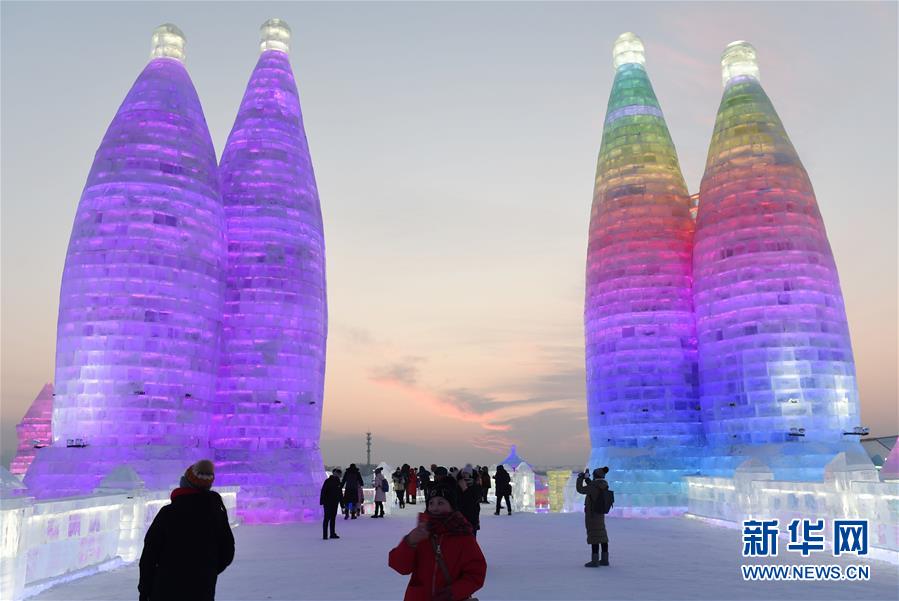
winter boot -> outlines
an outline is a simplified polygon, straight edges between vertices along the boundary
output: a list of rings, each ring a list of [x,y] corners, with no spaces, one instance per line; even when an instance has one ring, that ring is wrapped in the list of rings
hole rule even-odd
[[[331,539],[337,539],[341,538],[335,533],[332,533],[330,536]]]
[[[609,566],[609,555],[608,551],[603,551],[601,555],[601,559],[598,564],[598,565],[603,566]]]
[[[602,565],[599,560],[599,553],[591,553],[591,561],[584,564],[584,567],[594,568]]]

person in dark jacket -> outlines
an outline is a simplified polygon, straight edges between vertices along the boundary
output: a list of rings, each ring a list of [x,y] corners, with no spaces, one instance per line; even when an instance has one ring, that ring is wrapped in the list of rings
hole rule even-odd
[[[494,476],[496,493],[496,505],[495,516],[500,514],[501,501],[505,499],[508,515],[512,514],[510,497],[512,493],[511,477],[505,469],[503,465],[498,465]]]
[[[480,482],[482,489],[482,496],[481,503],[489,503],[488,498],[489,489],[491,488],[491,480],[487,466],[482,466],[479,471]]]
[[[460,473],[458,479],[458,485],[460,489],[459,502],[459,510],[471,525],[473,530],[473,535],[477,537],[477,532],[480,528],[479,516],[480,512],[481,488],[479,483],[475,480],[474,473],[470,466],[466,466]]]
[[[335,468],[332,473],[325,481],[322,486],[320,494],[320,505],[322,505],[324,510],[323,526],[323,540],[329,539],[329,530],[331,539],[339,539],[335,526],[336,517],[342,497],[342,491],[341,480],[342,470]]]
[[[604,520],[604,513],[602,508],[603,498],[603,492],[609,488],[605,476],[609,470],[608,466],[594,469],[592,482],[585,473],[579,473],[576,484],[578,493],[585,495],[585,524],[587,532],[587,542],[591,547],[591,561],[586,563],[585,567],[609,566],[609,556],[608,537]],[[599,551],[600,544],[602,548],[602,555],[600,560]]]
[[[359,513],[359,489],[362,485],[362,480],[361,473],[353,462],[347,469],[344,475],[341,483],[343,486],[344,520],[349,518],[356,519]]]
[[[468,599],[484,585],[487,567],[485,558],[472,532],[471,526],[457,508],[458,486],[451,480],[446,479],[433,484],[426,490],[427,500],[427,511],[418,515],[418,523],[389,554],[388,565],[398,573],[411,575],[404,597],[404,601],[456,601]]]
[[[424,466],[420,466],[418,470],[418,478],[420,486],[423,492],[429,487],[431,482],[430,478],[431,474]]]
[[[217,578],[230,564],[234,558],[235,546],[226,509],[220,495],[210,489],[214,479],[214,466],[210,460],[202,460],[187,468],[178,488],[171,493],[171,503],[161,508],[147,531],[139,564],[140,571],[138,588],[140,601],[170,601],[180,599],[214,601]]]

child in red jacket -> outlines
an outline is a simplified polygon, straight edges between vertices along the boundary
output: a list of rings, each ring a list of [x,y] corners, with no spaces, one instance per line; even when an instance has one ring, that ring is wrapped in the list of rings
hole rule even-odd
[[[418,523],[389,554],[389,566],[402,575],[412,574],[403,601],[461,601],[467,599],[484,585],[486,573],[486,561],[472,532],[471,526],[457,509],[458,497],[458,488],[453,481],[442,481],[426,490],[427,502],[427,512],[418,515]]]

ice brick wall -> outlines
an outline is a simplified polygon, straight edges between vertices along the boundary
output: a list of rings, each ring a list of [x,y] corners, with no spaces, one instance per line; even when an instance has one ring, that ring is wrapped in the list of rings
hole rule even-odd
[[[46,383],[33,401],[22,420],[16,427],[18,442],[17,452],[10,465],[10,472],[17,475],[25,474],[34,459],[36,452],[42,448],[50,445],[52,441],[51,428],[53,405],[54,388],[52,383]]]
[[[238,511],[244,521],[284,522],[315,518],[320,510],[318,499],[323,466],[319,446],[323,395],[327,326],[325,254],[321,209],[298,94],[288,55],[290,30],[284,22],[273,18],[262,26],[262,52],[252,73],[222,157],[220,169],[228,239],[228,255],[223,339],[211,444],[216,450],[218,482],[242,486]]]
[[[224,224],[215,154],[199,100],[184,64],[172,55],[183,56],[183,35],[173,26],[163,26],[154,33],[154,56],[141,72],[115,115],[96,154],[75,217],[62,278],[57,336],[55,398],[52,423],[53,448],[42,449],[25,480],[35,495],[46,497],[91,491],[102,476],[119,463],[130,462],[150,487],[166,485],[199,457],[197,449],[207,445],[221,323],[225,251]]]
[[[642,42],[632,33],[619,36],[613,53],[616,71],[607,110],[597,168],[590,223],[586,279],[585,326],[588,414],[592,448],[590,467],[613,466],[609,477],[622,504],[647,506],[683,505],[680,475],[691,467],[703,438],[696,389],[696,346],[691,297],[691,248],[693,233],[691,205],[672,140],[646,70]],[[692,461],[683,451],[694,448]]]
[[[725,89],[718,112],[700,190],[694,254],[694,291],[699,350],[700,393],[705,433],[711,445],[782,443],[797,438],[809,441],[841,442],[843,433],[859,425],[859,401],[846,315],[837,272],[811,182],[771,102],[760,84],[754,49],[743,41],[727,47],[722,61]]]

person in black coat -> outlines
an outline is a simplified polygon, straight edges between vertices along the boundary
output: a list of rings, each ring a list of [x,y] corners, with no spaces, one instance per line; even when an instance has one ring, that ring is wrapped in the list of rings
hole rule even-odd
[[[341,475],[343,471],[336,467],[325,481],[322,486],[320,494],[320,503],[323,507],[324,511],[323,526],[323,539],[328,540],[330,531],[330,539],[337,539],[341,538],[336,534],[335,524],[338,508],[341,502],[342,494]]]
[[[479,469],[479,476],[481,480],[482,496],[481,503],[488,503],[488,494],[491,487],[491,480],[488,468],[485,466]]]
[[[511,481],[511,477],[505,469],[503,465],[498,465],[494,476],[496,493],[496,508],[495,515],[500,515],[501,500],[505,499],[508,514],[511,515],[511,504],[510,497],[512,492]]]
[[[357,519],[359,512],[359,490],[363,482],[361,473],[353,462],[347,469],[342,480],[342,484],[344,488],[343,498],[344,508],[344,519],[348,519],[351,515],[353,519]]]
[[[170,601],[178,599],[189,599],[199,601],[213,601],[218,575],[228,567],[234,558],[235,544],[227,513],[220,495],[210,489],[214,478],[214,466],[210,460],[202,460],[187,468],[179,486],[171,494],[171,503],[159,510],[146,534],[139,564],[139,581],[138,588],[140,601]]]
[[[477,537],[477,532],[480,528],[479,516],[480,512],[481,488],[472,471],[468,466],[459,473],[458,480],[458,485],[460,489],[459,498],[459,510],[472,527],[474,536]]]
[[[430,478],[431,474],[424,466],[420,466],[417,474],[419,482],[419,487],[423,492],[430,486],[431,482]]]

